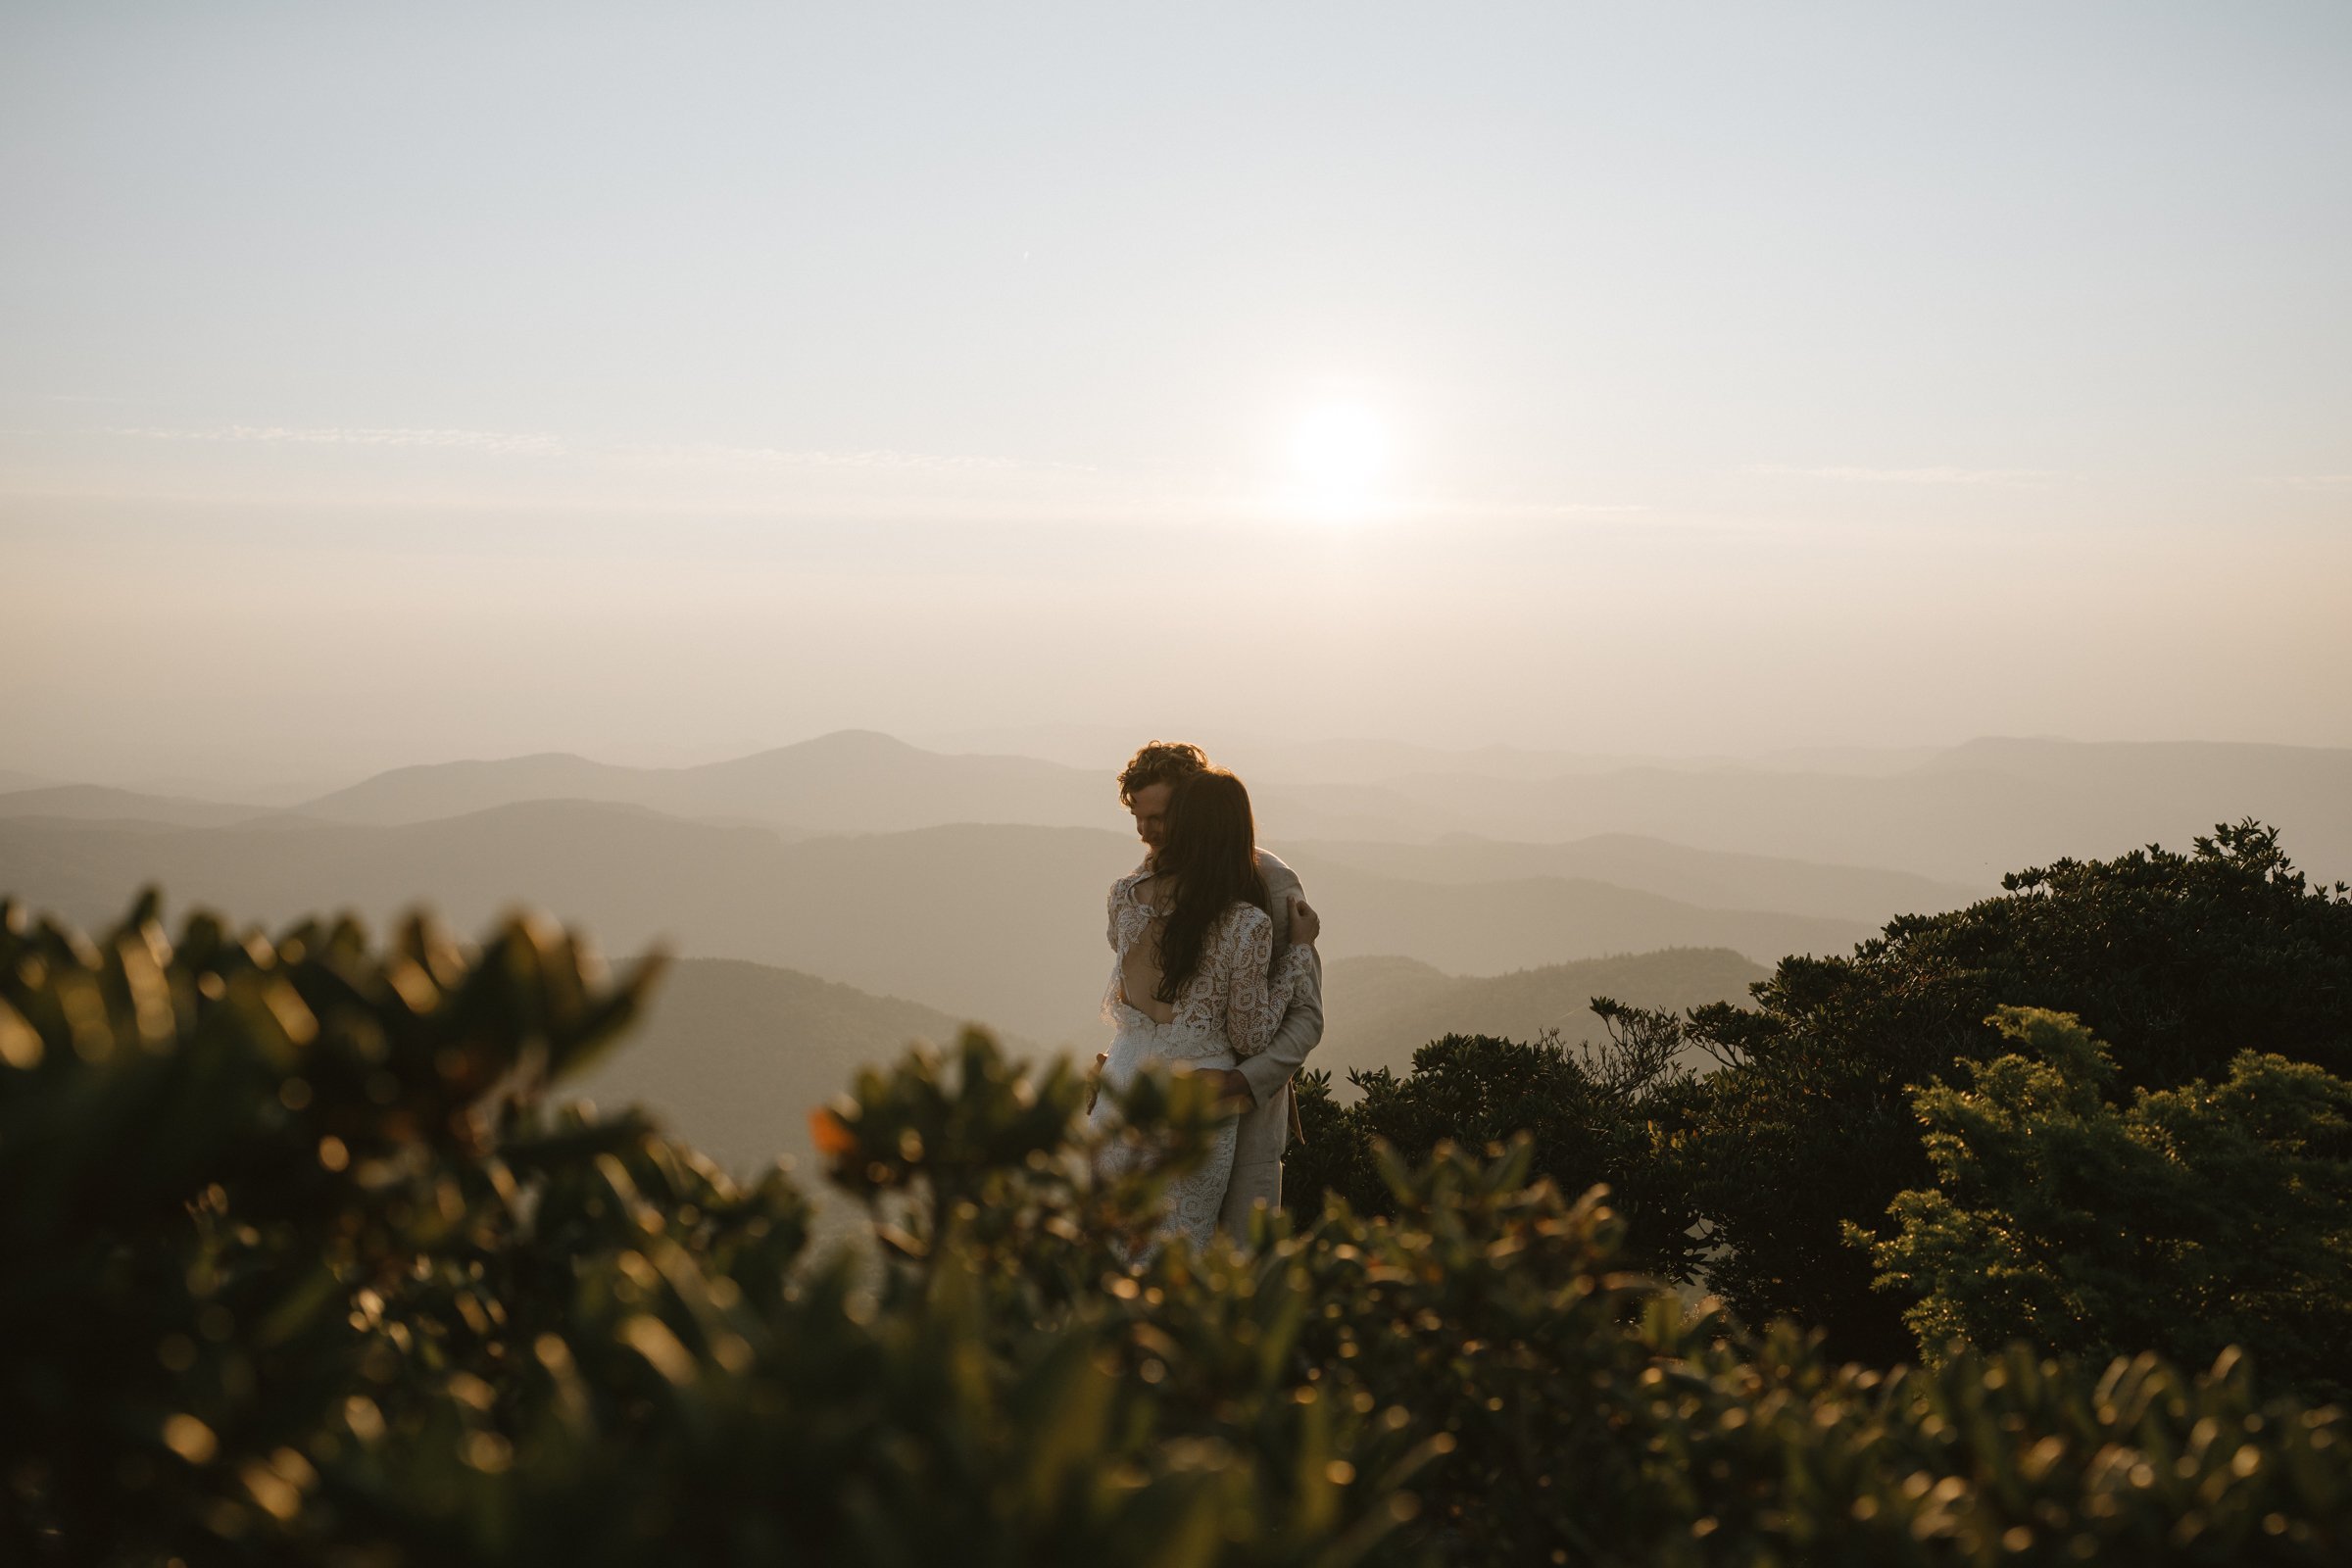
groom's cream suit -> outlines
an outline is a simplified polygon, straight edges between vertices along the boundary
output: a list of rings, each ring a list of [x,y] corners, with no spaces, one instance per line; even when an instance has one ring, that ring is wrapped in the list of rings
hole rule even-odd
[[[1245,1233],[1251,1208],[1259,1200],[1278,1207],[1281,1200],[1282,1158],[1292,1121],[1292,1078],[1319,1041],[1323,1030],[1320,956],[1310,964],[1308,981],[1297,990],[1271,1043],[1263,1053],[1240,1059],[1238,1069],[1250,1083],[1255,1103],[1240,1117],[1235,1161],[1218,1222],[1220,1228],[1237,1235]],[[1283,861],[1260,849],[1257,862],[1267,884],[1274,938],[1274,957],[1279,961],[1288,944],[1291,900],[1301,896],[1300,880]]]

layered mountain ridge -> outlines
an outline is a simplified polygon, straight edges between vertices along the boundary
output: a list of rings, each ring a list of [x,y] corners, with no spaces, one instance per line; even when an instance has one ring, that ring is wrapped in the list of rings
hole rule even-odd
[[[1595,839],[1643,838],[1706,852],[1903,872],[1944,888],[1913,887],[1915,897],[1947,898],[1954,887],[1989,892],[2003,872],[2064,856],[2110,856],[2156,841],[2179,846],[2221,821],[2252,815],[2279,827],[2300,863],[2327,880],[2352,874],[2352,751],[2213,743],[2096,743],[1986,737],[1928,754],[1779,756],[1741,764],[1638,762],[1505,749],[1454,753],[1370,742],[1305,743],[1271,749],[1261,768],[1244,751],[1230,759],[1250,781],[1263,835],[1276,845],[1315,840],[1424,846],[1468,837],[1550,851]],[[290,814],[383,826],[435,820],[531,801],[565,799],[640,806],[680,816],[760,824],[798,834],[891,832],[960,823],[1116,828],[1121,820],[1109,769],[1020,756],[931,751],[872,731],[845,731],[737,759],[688,767],[631,767],[562,753],[400,767],[293,807]],[[49,815],[210,826],[270,813],[263,808],[71,786],[0,791],[0,816]]]

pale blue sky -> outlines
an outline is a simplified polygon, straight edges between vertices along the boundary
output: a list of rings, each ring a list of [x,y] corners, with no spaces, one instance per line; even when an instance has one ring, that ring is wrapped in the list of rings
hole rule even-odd
[[[0,36],[0,769],[307,772],[553,747],[642,757],[777,743],[839,724],[1202,723],[1633,751],[1936,741],[1988,731],[2351,742],[2352,576],[2352,9],[2339,4],[865,6],[9,4]],[[1291,441],[1302,417],[1339,400],[1387,432],[1371,504],[1344,517],[1292,505]],[[220,698],[211,666],[263,670],[289,704]]]

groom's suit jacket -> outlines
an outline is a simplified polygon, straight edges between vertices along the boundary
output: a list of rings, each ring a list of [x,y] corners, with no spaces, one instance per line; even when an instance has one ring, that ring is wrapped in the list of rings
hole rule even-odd
[[[1259,1200],[1278,1207],[1281,1200],[1282,1157],[1292,1122],[1292,1079],[1323,1032],[1320,956],[1311,963],[1307,981],[1297,990],[1270,1045],[1262,1054],[1240,1059],[1239,1070],[1250,1083],[1255,1103],[1240,1117],[1235,1161],[1218,1223],[1228,1234],[1246,1234],[1250,1209]],[[1288,946],[1291,900],[1302,895],[1298,877],[1273,854],[1259,850],[1257,862],[1269,888],[1275,957],[1278,962]]]

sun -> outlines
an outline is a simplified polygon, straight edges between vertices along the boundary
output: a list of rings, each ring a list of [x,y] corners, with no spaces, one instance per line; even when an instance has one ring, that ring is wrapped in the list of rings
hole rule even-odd
[[[1292,475],[1301,501],[1309,511],[1332,516],[1361,515],[1374,505],[1389,468],[1391,442],[1380,416],[1360,404],[1334,402],[1314,407],[1300,419],[1294,432],[1291,448]]]

